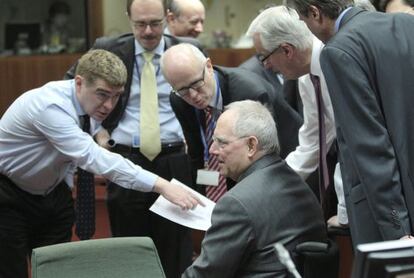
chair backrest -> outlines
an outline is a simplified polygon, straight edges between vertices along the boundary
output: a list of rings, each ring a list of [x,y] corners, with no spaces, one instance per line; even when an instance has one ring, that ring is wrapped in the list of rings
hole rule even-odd
[[[65,243],[47,246],[34,249],[32,253],[32,278],[91,278],[95,277],[104,278],[123,277],[121,278],[144,277],[157,277],[165,278],[158,254],[153,241],[147,237],[122,237],[116,238],[99,239]]]
[[[337,278],[339,271],[339,250],[337,245],[335,241],[328,239],[328,243],[314,242],[304,242],[297,245],[294,252],[299,256],[299,266],[297,266],[303,277],[304,278]]]

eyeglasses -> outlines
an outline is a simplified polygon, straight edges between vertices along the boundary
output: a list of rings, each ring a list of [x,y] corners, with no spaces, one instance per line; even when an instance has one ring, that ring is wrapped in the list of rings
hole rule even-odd
[[[264,64],[268,58],[278,50],[282,47],[281,46],[280,44],[279,46],[273,49],[270,53],[266,55],[260,54],[259,53],[258,58],[262,64]]]
[[[213,135],[212,138],[213,142],[217,144],[219,149],[223,149],[227,146],[241,139],[243,139],[248,137],[250,136],[242,136],[230,141],[222,138],[216,137],[218,136]]]
[[[194,89],[195,90],[199,89],[205,85],[205,79],[204,81],[205,75],[205,73],[206,65],[204,65],[202,74],[201,78],[200,78],[192,83],[190,85],[177,90],[173,89],[170,91],[180,97],[184,97],[188,95],[190,89]]]
[[[147,22],[141,21],[131,21],[132,24],[135,29],[140,30],[145,30],[147,27],[148,26],[152,29],[160,28],[163,24],[164,22],[164,18],[162,19],[160,19]]]

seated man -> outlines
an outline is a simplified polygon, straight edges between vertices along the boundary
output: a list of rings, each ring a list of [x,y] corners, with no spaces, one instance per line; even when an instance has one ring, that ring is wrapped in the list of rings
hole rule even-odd
[[[183,277],[287,277],[287,271],[279,261],[273,248],[273,243],[282,242],[288,251],[292,251],[298,243],[305,241],[326,241],[326,230],[321,209],[315,196],[301,178],[279,157],[277,131],[270,112],[259,102],[247,100],[230,103],[219,118],[214,133],[214,140],[209,153],[218,155],[221,174],[234,180],[238,183],[217,202],[212,215],[212,225],[206,233],[202,246],[201,254],[187,270],[183,273]]]

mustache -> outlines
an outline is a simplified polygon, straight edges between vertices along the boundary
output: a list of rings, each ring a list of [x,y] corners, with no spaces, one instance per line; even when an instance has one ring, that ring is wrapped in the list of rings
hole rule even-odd
[[[157,37],[158,36],[150,35],[146,35],[141,38],[148,40],[156,39]]]

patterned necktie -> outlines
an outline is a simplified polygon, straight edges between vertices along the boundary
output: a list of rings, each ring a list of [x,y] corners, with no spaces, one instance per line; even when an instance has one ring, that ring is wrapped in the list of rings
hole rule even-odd
[[[216,202],[222,197],[220,196],[224,195],[227,191],[226,178],[219,174],[219,182],[218,186],[206,186],[206,197],[213,201]],[[206,142],[208,142],[208,150],[213,142],[212,138],[214,127],[210,125],[213,119],[212,107],[208,107],[204,109],[205,115],[206,124],[205,133]],[[209,157],[207,165],[207,170],[219,171],[218,156],[213,154],[209,154]]]
[[[325,124],[325,120],[323,111],[324,107],[321,90],[320,79],[318,76],[310,74],[310,77],[313,84],[315,90],[316,98],[318,113],[319,140],[319,184],[320,198],[323,209],[326,207],[326,191],[329,185],[329,176],[326,157],[327,153],[326,137]]]
[[[76,210],[77,216],[76,221],[76,225],[75,232],[79,239],[82,240],[90,239],[94,235],[95,231],[95,197],[94,176],[93,174],[82,169],[78,167],[77,172],[77,187]],[[90,119],[88,115],[84,115],[81,120],[82,126],[82,130],[85,132],[90,133]]]
[[[141,95],[140,112],[140,152],[151,161],[161,152],[160,128],[158,108],[158,101],[156,75],[152,61],[154,54],[146,51],[143,55],[145,61],[140,78],[141,82],[140,86],[141,90],[140,95]]]

